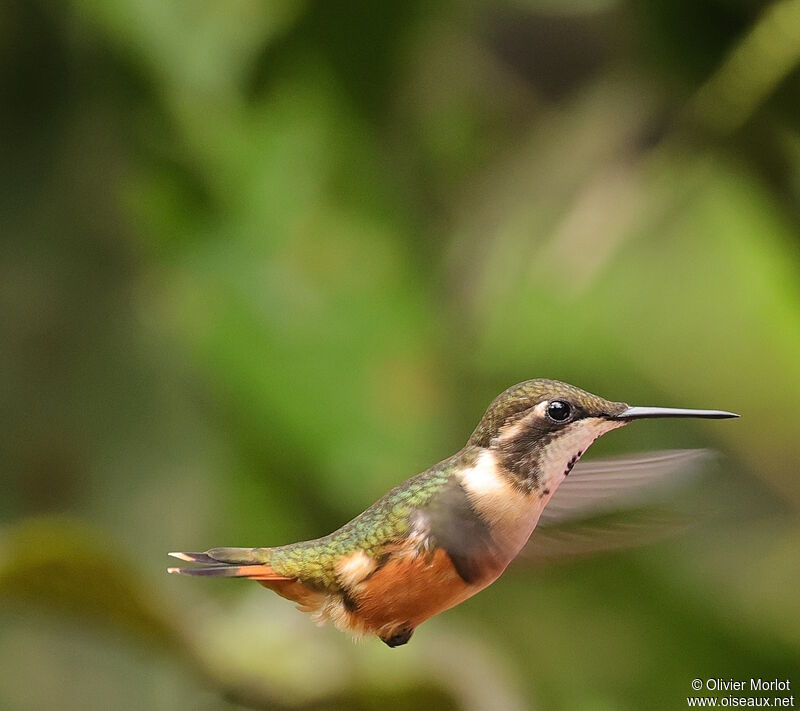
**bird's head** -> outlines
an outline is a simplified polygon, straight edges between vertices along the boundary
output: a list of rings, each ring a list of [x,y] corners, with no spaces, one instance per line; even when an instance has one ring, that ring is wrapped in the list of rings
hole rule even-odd
[[[702,410],[650,407],[632,407],[625,403],[610,401],[565,383],[546,379],[533,379],[513,386],[502,393],[492,402],[469,440],[469,444],[491,450],[497,460],[525,488],[546,488],[551,480],[563,478],[586,450],[597,438],[609,431],[623,426],[635,419],[662,417],[685,417],[718,418],[738,417],[733,413],[716,410]]]

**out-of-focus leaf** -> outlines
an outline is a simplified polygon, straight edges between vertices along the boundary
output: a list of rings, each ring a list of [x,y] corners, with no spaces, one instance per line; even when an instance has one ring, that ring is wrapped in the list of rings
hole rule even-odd
[[[97,24],[149,72],[155,74],[168,91],[161,98],[180,107],[187,98],[198,94],[212,100],[224,99],[234,101],[244,79],[244,74],[255,54],[268,42],[290,25],[303,6],[302,1],[282,0],[265,4],[248,0],[234,0],[222,7],[213,2],[171,3],[165,4],[152,0],[138,2],[82,0],[76,4],[86,20]]]
[[[105,627],[115,634],[121,632],[135,639],[186,656],[187,650],[178,628],[170,621],[163,608],[129,566],[123,553],[117,550],[113,541],[101,538],[91,527],[66,519],[33,519],[15,526],[6,526],[0,533],[0,597],[10,602],[41,607],[58,613],[72,615]]]
[[[705,86],[698,92],[689,108],[692,118],[699,120],[722,133],[729,133],[741,127],[776,87],[800,62],[800,2],[796,0],[779,0],[769,4],[748,33],[737,45],[734,50]]]

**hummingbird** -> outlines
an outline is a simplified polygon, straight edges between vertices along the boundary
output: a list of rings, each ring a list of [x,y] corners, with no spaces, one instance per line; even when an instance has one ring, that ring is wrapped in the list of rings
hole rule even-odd
[[[373,633],[391,648],[406,644],[420,623],[468,599],[495,581],[524,547],[557,489],[562,486],[588,447],[602,435],[639,419],[668,417],[731,418],[739,416],[727,411],[632,406],[607,400],[556,380],[534,379],[514,385],[495,398],[461,450],[396,487],[341,528],[321,538],[275,547],[220,547],[201,552],[172,552],[171,556],[198,565],[168,568],[168,572],[197,576],[247,578],[294,602],[320,624],[328,622],[357,636]]]

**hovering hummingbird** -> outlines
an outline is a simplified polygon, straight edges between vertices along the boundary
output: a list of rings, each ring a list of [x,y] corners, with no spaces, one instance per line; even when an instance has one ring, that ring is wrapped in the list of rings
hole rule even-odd
[[[244,548],[217,547],[202,553],[174,552],[171,556],[201,565],[167,569],[171,573],[201,576],[249,578],[291,600],[320,623],[331,621],[339,628],[357,634],[374,633],[391,648],[405,644],[423,621],[464,601],[496,580],[526,544],[550,499],[591,444],[603,434],[637,419],[663,417],[729,418],[739,416],[727,411],[640,407],[609,401],[567,384],[552,380],[536,379],[517,384],[499,395],[491,404],[462,450],[395,488],[340,529],[322,538],[276,547]],[[588,479],[592,471],[587,465],[585,476],[576,471],[572,478]]]

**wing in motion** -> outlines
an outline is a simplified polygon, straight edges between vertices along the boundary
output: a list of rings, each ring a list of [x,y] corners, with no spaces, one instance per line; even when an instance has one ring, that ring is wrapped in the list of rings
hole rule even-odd
[[[565,481],[561,484],[544,510],[530,541],[521,554],[522,559],[529,563],[544,563],[613,550],[629,548],[648,543],[686,527],[690,519],[675,512],[631,512],[636,508],[662,504],[669,500],[670,495],[696,476],[716,458],[716,453],[709,449],[660,450],[643,454],[578,462]],[[627,511],[622,520],[596,520],[602,517]]]

